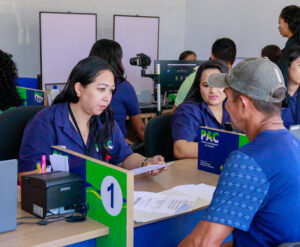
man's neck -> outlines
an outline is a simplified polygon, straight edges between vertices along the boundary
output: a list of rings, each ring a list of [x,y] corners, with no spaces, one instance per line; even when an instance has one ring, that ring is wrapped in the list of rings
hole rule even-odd
[[[281,115],[267,116],[261,113],[254,117],[253,116],[253,121],[250,122],[247,127],[245,131],[245,133],[250,141],[251,141],[260,133],[265,130],[278,130],[284,128],[283,122],[280,116]]]

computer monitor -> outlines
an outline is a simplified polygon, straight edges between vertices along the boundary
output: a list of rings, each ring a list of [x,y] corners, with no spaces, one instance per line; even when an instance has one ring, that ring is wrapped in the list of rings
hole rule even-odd
[[[245,59],[245,57],[236,57],[236,59],[232,66],[233,67],[237,65],[237,64]]]
[[[168,96],[170,93],[177,93],[178,90],[183,82],[191,73],[195,72],[198,68],[204,61],[196,60],[197,61],[192,61],[170,60],[155,60],[155,69],[159,63],[160,71],[160,76],[161,94],[165,94],[165,92]]]

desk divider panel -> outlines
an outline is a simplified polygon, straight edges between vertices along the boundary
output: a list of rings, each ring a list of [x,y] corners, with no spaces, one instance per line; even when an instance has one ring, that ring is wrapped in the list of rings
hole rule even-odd
[[[89,210],[87,216],[109,227],[109,235],[97,239],[97,246],[106,247],[112,247],[133,246],[133,200],[134,178],[133,172],[104,162],[58,146],[52,146],[52,152],[61,155],[68,156],[69,160],[69,171],[80,174],[85,182],[85,192],[86,202],[89,206]]]
[[[46,106],[47,104],[46,94],[45,91],[34,89],[21,87],[17,86],[17,90],[21,98],[24,100],[24,104],[25,106],[38,105]]]

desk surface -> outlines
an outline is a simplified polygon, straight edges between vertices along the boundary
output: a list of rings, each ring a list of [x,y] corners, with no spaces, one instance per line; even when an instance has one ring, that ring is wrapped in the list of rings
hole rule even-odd
[[[106,226],[94,220],[88,218],[85,222],[74,223],[70,223],[63,221],[56,222],[43,226],[38,225],[34,224],[21,225],[17,226],[17,230],[5,233],[0,234],[0,246],[12,246],[16,247],[21,246],[33,246],[48,247],[52,246],[54,247],[67,245],[95,238],[109,234],[109,228]],[[19,207],[18,210],[18,217],[28,216],[30,214],[24,211]],[[25,218],[18,221],[31,222],[35,222],[39,220],[36,218],[32,219]]]

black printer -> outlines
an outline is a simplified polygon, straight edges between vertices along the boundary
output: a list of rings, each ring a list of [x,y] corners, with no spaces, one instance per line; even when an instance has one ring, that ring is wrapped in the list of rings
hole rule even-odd
[[[81,204],[84,203],[84,185],[81,176],[75,173],[71,173],[67,172],[57,171],[58,172],[53,172],[41,174],[34,174],[30,175],[22,176],[21,189],[21,203],[22,209],[30,213],[42,218],[46,217],[47,213],[51,210],[63,207],[66,209],[72,209]]]

